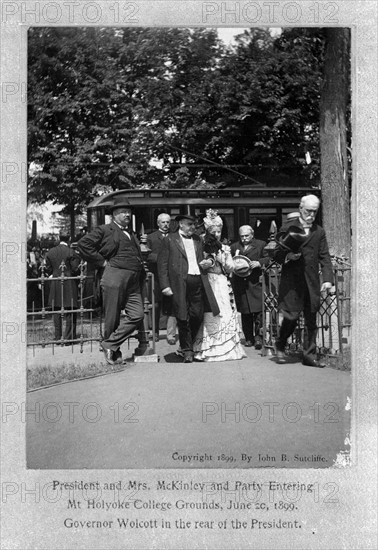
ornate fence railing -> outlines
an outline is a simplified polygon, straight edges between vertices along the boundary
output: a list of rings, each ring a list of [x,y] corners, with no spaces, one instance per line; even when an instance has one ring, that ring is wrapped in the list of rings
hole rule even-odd
[[[79,349],[83,353],[83,346],[87,341],[92,346],[103,339],[103,320],[97,281],[93,272],[88,272],[86,263],[80,262],[79,273],[74,276],[65,276],[65,265],[61,264],[61,275],[57,277],[49,277],[46,273],[45,267],[41,265],[39,278],[27,278],[27,296],[28,302],[26,339],[28,347],[43,346],[50,346],[54,353],[54,346],[71,346],[72,351]],[[328,364],[341,368],[346,362],[351,325],[350,312],[350,266],[346,264],[336,264],[334,268],[335,285],[330,293],[322,293],[321,304],[317,319],[318,326],[317,349],[319,356],[325,358]],[[262,281],[263,295],[263,355],[275,354],[275,343],[282,318],[277,301],[281,270],[281,265],[271,262],[263,271]],[[149,339],[155,332],[154,322],[155,314],[154,275],[148,272],[143,291],[145,319],[143,327],[131,337],[138,337],[140,348],[146,347]],[[77,307],[72,300],[70,307],[62,305],[56,307],[54,303],[49,304],[50,283],[57,280],[60,285],[60,303],[64,304],[65,285],[70,281],[75,281],[77,288]],[[301,354],[306,336],[306,330],[302,315],[286,350],[290,354]],[[64,338],[64,327],[71,315],[71,321],[76,317],[76,334],[70,339]],[[55,338],[54,316],[61,316],[62,334],[60,339]],[[151,347],[155,353],[155,343],[152,337]]]
[[[334,274],[335,284],[330,292],[321,293],[321,303],[317,318],[318,331],[317,338],[317,354],[325,360],[328,365],[340,368],[349,368],[349,340],[351,327],[350,310],[350,277],[351,267],[340,259],[340,263],[334,264]],[[272,261],[264,270],[262,278],[263,296],[263,355],[273,355],[275,351],[275,341],[278,336],[280,325],[282,321],[282,315],[278,309],[278,291],[281,273],[281,266]],[[288,344],[286,352],[293,355],[302,353],[304,343],[307,336],[303,315],[298,320],[296,329]]]
[[[53,353],[55,346],[71,346],[72,350],[83,352],[84,343],[89,342],[91,347],[103,339],[103,321],[99,283],[97,276],[94,271],[89,271],[86,262],[81,262],[78,269],[78,274],[73,276],[66,276],[66,267],[63,261],[60,267],[60,275],[56,277],[48,276],[45,266],[41,265],[39,269],[39,277],[33,278],[27,278],[27,320],[26,341],[28,347],[45,347],[50,345]],[[155,308],[154,289],[154,275],[148,272],[143,288],[143,293],[145,320],[138,333],[133,334],[130,338],[138,337],[140,344],[149,338],[150,326],[154,331],[154,312]],[[50,286],[54,281],[59,283],[58,304],[49,300]],[[71,297],[69,307],[67,303],[66,291],[68,284],[73,285],[68,281],[74,281],[77,292],[77,300]],[[55,316],[59,316],[62,329],[60,338],[55,338]],[[75,328],[70,338],[66,338],[64,333],[67,322]],[[155,350],[154,339],[151,344]]]

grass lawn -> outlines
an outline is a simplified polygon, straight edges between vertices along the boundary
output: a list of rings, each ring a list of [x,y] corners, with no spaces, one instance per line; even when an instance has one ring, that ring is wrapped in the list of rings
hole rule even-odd
[[[59,383],[102,375],[121,371],[125,369],[126,365],[121,363],[114,365],[110,365],[104,362],[95,363],[91,362],[87,364],[76,364],[72,362],[65,362],[57,365],[49,364],[41,366],[27,367],[27,387],[29,391],[35,389],[40,388]]]

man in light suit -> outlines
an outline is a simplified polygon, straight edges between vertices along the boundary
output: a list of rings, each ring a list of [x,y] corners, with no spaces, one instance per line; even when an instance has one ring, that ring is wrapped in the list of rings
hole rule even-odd
[[[164,296],[172,296],[172,311],[177,320],[179,335],[180,346],[184,356],[184,362],[189,363],[193,361],[193,343],[202,322],[204,314],[206,297],[208,306],[215,315],[219,314],[219,309],[207,278],[206,271],[212,265],[212,261],[203,259],[202,241],[195,233],[196,219],[189,215],[180,215],[175,218],[179,225],[178,231],[170,234],[163,240],[163,244],[157,260],[159,282]]]
[[[62,305],[66,311],[77,309],[78,303],[78,292],[77,285],[75,280],[63,280],[63,285],[61,280],[54,280],[49,283],[50,287],[49,298],[48,303],[54,312],[53,316],[55,331],[55,340],[60,340],[62,337],[62,316],[60,312]],[[59,244],[48,251],[46,255],[46,273],[51,273],[54,278],[61,277],[62,273],[66,277],[72,277],[78,269],[80,262],[80,257],[76,253],[69,245],[69,235],[61,234]],[[76,327],[77,313],[65,313],[63,317],[65,320],[64,340],[71,341],[76,339]]]
[[[303,351],[303,365],[323,368],[325,364],[316,359],[316,339],[317,331],[316,314],[320,307],[321,292],[328,292],[333,284],[333,269],[325,232],[323,228],[314,223],[321,201],[314,195],[308,195],[301,198],[299,209],[300,217],[286,222],[279,232],[281,245],[276,248],[273,255],[274,259],[282,265],[282,269],[278,297],[278,307],[282,312],[284,318],[280,330],[279,336],[276,342],[277,363],[286,363],[284,352],[287,340],[294,331],[301,312],[303,310],[307,332],[307,341]],[[322,285],[320,284],[319,271],[320,264],[322,275]],[[292,250],[296,242],[299,242],[298,249]]]
[[[254,238],[254,232],[251,226],[244,225],[239,228],[239,241],[231,245],[231,252],[232,256],[242,255],[248,258],[251,262],[252,273],[244,277],[233,275],[232,282],[237,308],[241,315],[242,327],[245,338],[245,346],[250,347],[254,345],[256,350],[262,349],[262,339],[261,335],[262,323],[262,285],[260,279],[262,272],[261,267],[269,263],[269,259],[268,254],[264,248],[266,244],[265,242]]]
[[[147,244],[150,250],[147,260],[149,269],[154,275],[154,279],[155,283],[154,287],[155,299],[155,340],[159,341],[159,327],[161,311],[165,309],[168,313],[167,324],[167,340],[169,344],[173,345],[175,344],[176,326],[176,318],[170,314],[170,303],[171,301],[169,297],[164,297],[161,292],[158,278],[157,261],[158,255],[161,249],[164,239],[169,235],[171,218],[169,214],[161,213],[157,219],[158,230],[152,233],[147,236]]]
[[[106,361],[110,364],[114,364],[122,359],[120,346],[139,326],[144,317],[141,287],[145,273],[142,257],[138,240],[130,228],[132,212],[129,202],[121,197],[116,197],[111,208],[113,219],[110,224],[101,225],[79,240],[77,247],[82,257],[96,267],[104,269],[101,281],[101,287],[103,291],[103,304],[105,320],[104,338],[101,344],[103,349]],[[120,316],[123,309],[124,315]]]

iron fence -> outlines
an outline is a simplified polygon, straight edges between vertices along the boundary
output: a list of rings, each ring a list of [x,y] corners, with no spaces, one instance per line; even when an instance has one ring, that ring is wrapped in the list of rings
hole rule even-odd
[[[89,342],[92,350],[93,344],[103,339],[103,321],[99,290],[99,281],[95,272],[89,270],[85,262],[80,262],[78,275],[65,276],[66,267],[63,261],[60,267],[60,277],[47,276],[45,265],[41,265],[39,278],[27,278],[28,309],[27,314],[27,346],[50,346],[54,353],[54,346],[71,346],[72,350],[79,348],[82,353],[84,343]],[[318,330],[317,341],[317,349],[318,355],[325,358],[330,365],[340,366],[345,363],[345,357],[348,347],[351,326],[350,311],[350,277],[351,267],[346,263],[339,262],[334,265],[335,286],[331,293],[322,293],[320,307],[317,317]],[[263,355],[275,354],[275,344],[282,318],[278,308],[278,289],[280,280],[281,268],[279,264],[272,262],[263,270],[262,282],[263,294]],[[137,334],[131,335],[145,342],[151,335],[153,351],[155,351],[155,312],[154,275],[148,271],[143,290],[143,295],[145,318],[142,326]],[[287,354],[301,354],[307,333],[302,315],[298,321],[296,330],[288,343]],[[65,286],[68,281],[75,281],[77,288],[77,306],[72,299],[70,306],[64,305]],[[57,308],[53,302],[49,304],[50,284],[54,281],[60,282],[60,304]],[[55,336],[54,316],[60,316],[61,336],[58,340]],[[70,338],[66,338],[63,329],[69,321],[76,329]]]
[[[28,347],[44,346],[50,346],[54,353],[54,346],[70,346],[74,349],[83,352],[83,347],[86,342],[90,343],[91,349],[96,342],[100,343],[103,338],[103,322],[99,274],[95,271],[89,268],[87,263],[82,261],[79,266],[77,275],[69,276],[65,275],[66,267],[64,261],[60,266],[60,273],[58,277],[49,276],[43,263],[39,268],[39,277],[27,278],[27,319],[26,342]],[[154,275],[148,271],[142,290],[145,318],[138,332],[129,337],[132,338],[137,337],[140,341],[141,335],[145,339],[149,337],[150,329],[154,330],[155,309],[154,286]],[[53,300],[49,300],[50,286],[54,282],[60,283],[60,298],[58,306]],[[70,305],[67,304],[66,291],[69,281],[74,281],[77,294],[70,301]],[[60,338],[56,336],[56,325],[60,325]],[[69,337],[66,329],[68,325],[71,329]],[[59,316],[59,324],[55,318]],[[155,344],[153,339],[153,349]]]
[[[317,356],[324,358],[328,365],[340,368],[348,368],[349,354],[349,342],[351,326],[350,309],[350,284],[351,266],[341,258],[333,257],[334,263],[334,277],[335,283],[330,292],[321,293],[321,302],[317,317],[318,332],[317,337]],[[280,325],[282,321],[282,315],[278,308],[278,291],[281,273],[281,266],[273,261],[263,270],[262,282],[263,294],[263,355],[275,355],[275,342],[278,336]],[[301,354],[307,337],[303,313],[298,320],[296,329],[288,342],[286,352],[290,354]]]

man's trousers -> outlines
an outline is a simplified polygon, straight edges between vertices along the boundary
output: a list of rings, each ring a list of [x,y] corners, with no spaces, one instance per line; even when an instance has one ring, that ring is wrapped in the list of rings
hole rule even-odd
[[[304,342],[303,356],[314,360],[316,357],[316,347],[317,325],[316,320],[317,312],[311,311],[311,305],[308,291],[305,296],[303,313],[304,313],[305,324],[307,329],[307,341]],[[276,350],[284,352],[288,338],[292,335],[296,327],[298,318],[300,317],[300,312],[287,312],[283,311],[284,318],[280,328],[279,336],[276,342]]]
[[[76,340],[76,335],[77,313],[69,313],[69,309],[77,309],[73,308],[65,307],[65,312],[62,318],[60,307],[54,307],[53,310],[54,312],[53,317],[55,333],[55,340],[59,340],[62,338],[63,326],[63,320],[65,321],[64,340]]]
[[[104,339],[102,342],[102,348],[117,351],[122,343],[138,328],[144,317],[143,303],[140,286],[140,273],[138,272],[106,266],[101,282],[103,293],[103,305],[105,322],[104,333]],[[120,316],[123,309],[125,314]]]
[[[259,341],[262,339],[261,333],[262,325],[262,312],[257,312],[255,313],[241,314],[241,318],[242,328],[244,334],[245,340],[256,344],[256,340]]]
[[[193,342],[197,334],[202,322],[204,314],[204,304],[202,280],[200,275],[187,275],[186,292],[187,314],[187,320],[177,319],[180,347],[183,352],[189,351],[193,351]]]

